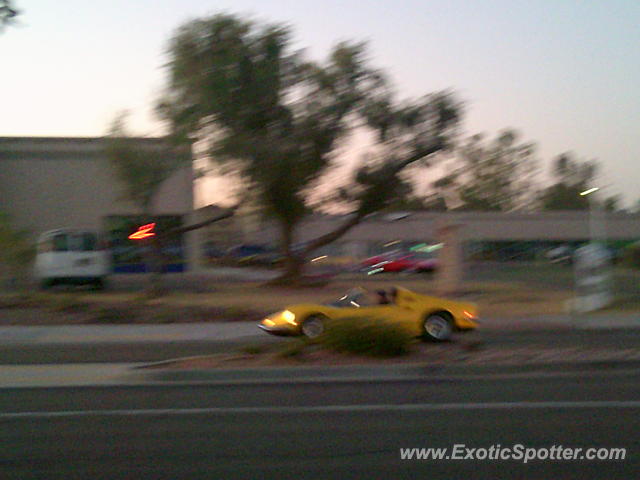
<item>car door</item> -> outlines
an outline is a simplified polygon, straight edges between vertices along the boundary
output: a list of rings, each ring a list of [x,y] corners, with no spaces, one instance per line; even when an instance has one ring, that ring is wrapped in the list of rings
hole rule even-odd
[[[399,306],[395,304],[386,304],[384,305],[375,305],[367,306],[355,309],[352,314],[359,317],[378,318],[392,322],[401,324],[410,330],[414,329],[413,325],[415,322],[415,313],[408,309]]]
[[[71,264],[72,262],[72,254],[69,247],[69,235],[66,233],[58,233],[52,237],[52,250],[49,263],[49,271],[47,277],[51,278],[71,276],[72,272]]]

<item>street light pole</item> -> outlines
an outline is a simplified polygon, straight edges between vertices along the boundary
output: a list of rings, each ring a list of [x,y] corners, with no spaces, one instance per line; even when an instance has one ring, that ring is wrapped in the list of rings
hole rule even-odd
[[[596,225],[597,221],[595,211],[597,208],[597,203],[595,200],[595,193],[601,189],[598,187],[594,187],[580,192],[580,196],[586,196],[588,200],[589,204],[589,243],[594,244],[599,238],[599,233],[598,229]]]
[[[596,200],[594,193],[600,190],[599,186],[580,192],[580,196],[589,196],[589,245],[578,249],[576,253],[575,275],[576,293],[575,308],[581,312],[596,310],[609,304],[613,297],[613,287],[610,266],[610,256],[605,246],[597,243],[605,241],[605,228],[599,204]]]

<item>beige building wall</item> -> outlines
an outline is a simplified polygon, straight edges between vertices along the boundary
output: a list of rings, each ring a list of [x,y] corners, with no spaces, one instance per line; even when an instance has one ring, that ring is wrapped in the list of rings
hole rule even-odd
[[[104,154],[105,142],[101,138],[0,137],[0,210],[11,215],[16,226],[28,229],[35,235],[47,230],[64,227],[102,229],[104,217],[110,215],[123,215],[140,213],[132,204],[124,200],[118,183]],[[193,175],[190,161],[191,153],[186,150],[179,154],[185,156],[186,167],[178,171],[163,184],[153,207],[154,213],[164,215],[189,215],[184,217],[187,222],[193,209]],[[141,138],[134,141],[151,149],[159,146],[159,139]],[[194,236],[189,233],[185,239],[188,255],[192,255],[195,248]]]
[[[564,211],[526,214],[482,212],[462,213],[415,213],[399,220],[386,220],[384,215],[367,220],[346,234],[341,240],[358,241],[380,241],[385,242],[397,240],[422,241],[429,239],[435,240],[437,225],[441,222],[460,225],[459,233],[464,240],[492,241],[513,240],[553,240],[562,241],[583,240],[589,237],[589,212],[577,212]],[[614,240],[626,240],[640,238],[640,214],[610,213],[601,215],[607,238]],[[301,242],[332,230],[344,219],[329,217],[319,217],[305,222],[299,231]]]

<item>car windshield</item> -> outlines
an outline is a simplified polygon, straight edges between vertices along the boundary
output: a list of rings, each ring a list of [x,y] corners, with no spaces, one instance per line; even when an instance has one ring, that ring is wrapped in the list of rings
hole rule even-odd
[[[371,301],[368,295],[367,291],[361,288],[355,288],[350,290],[344,295],[329,305],[337,307],[360,307],[370,305]]]

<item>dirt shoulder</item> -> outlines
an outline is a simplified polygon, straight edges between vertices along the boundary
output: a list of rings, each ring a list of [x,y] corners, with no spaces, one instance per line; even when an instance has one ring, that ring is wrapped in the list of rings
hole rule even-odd
[[[174,292],[153,300],[146,299],[137,292],[108,291],[102,292],[80,291],[65,291],[16,295],[0,295],[0,325],[46,325],[131,323],[135,324],[234,321],[255,321],[270,313],[298,303],[316,303],[323,304],[338,298],[355,285],[351,280],[334,282],[321,288],[300,289],[268,286],[253,282],[221,284],[211,291],[195,293],[185,292]],[[564,313],[564,302],[571,296],[569,291],[533,291],[509,284],[485,282],[481,284],[468,284],[455,298],[478,302],[482,316],[500,317],[518,315],[548,315]],[[365,283],[365,287],[370,290],[400,285],[420,293],[433,294],[434,289],[431,283],[419,280],[389,281],[382,280]]]
[[[337,299],[352,287],[361,286],[371,291],[396,285],[424,294],[433,295],[437,288],[433,276],[416,275],[410,276],[401,275],[366,277],[351,275],[341,275],[325,286],[304,289],[270,286],[254,281],[228,281],[203,278],[196,286],[189,284],[155,300],[148,300],[137,290],[119,288],[98,292],[79,290],[65,290],[46,292],[33,292],[26,295],[0,294],[0,325],[128,324],[235,321],[256,321],[265,315],[297,303],[326,303]],[[565,314],[567,301],[573,297],[571,270],[522,267],[484,272],[479,270],[467,280],[453,298],[478,303],[481,317],[491,318],[553,316]],[[621,297],[607,310],[613,312],[640,313],[640,298],[637,274],[628,274],[617,279]]]

